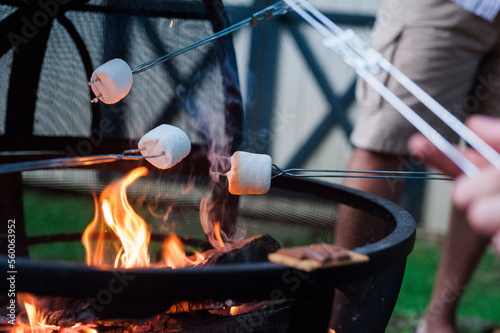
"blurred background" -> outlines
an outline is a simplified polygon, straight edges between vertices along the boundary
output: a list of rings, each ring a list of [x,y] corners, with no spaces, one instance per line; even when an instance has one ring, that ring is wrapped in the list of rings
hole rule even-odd
[[[246,114],[246,148],[251,151],[270,154],[277,166],[345,170],[351,153],[351,147],[348,138],[357,117],[355,98],[356,74],[341,58],[323,46],[322,36],[304,22],[296,14],[290,13],[252,28],[240,30],[233,34]],[[421,227],[430,232],[441,234],[446,232],[449,209],[449,195],[451,183],[443,181],[412,181],[407,184],[401,204],[411,212]],[[352,29],[362,38],[369,41],[374,20],[380,1],[362,0],[354,2],[318,0],[311,2],[337,24],[346,29]],[[254,12],[272,4],[272,1],[227,0],[227,4],[231,22],[235,23],[250,16]],[[397,15],[399,2],[394,0],[393,11],[384,12],[383,16]],[[341,179],[330,178],[325,180],[341,183]]]
[[[346,170],[352,147],[347,139],[358,114],[355,99],[356,74],[339,57],[324,46],[320,35],[292,12],[250,29],[243,29],[233,34],[245,107],[246,148],[251,151],[270,154],[277,166]],[[418,225],[417,242],[414,251],[410,256],[400,296],[388,332],[413,332],[428,302],[441,252],[443,239],[448,227],[452,183],[445,181],[412,181],[406,183],[401,204],[413,215]],[[491,329],[500,320],[499,289],[500,263],[497,259],[490,249],[479,267],[459,310],[461,330],[465,332],[481,332]],[[311,0],[312,4],[319,9],[343,29],[352,29],[362,38],[369,41],[380,0],[341,1],[321,0]],[[225,0],[232,24],[244,19],[274,2],[261,0]],[[390,7],[395,10],[380,13],[386,17],[397,14],[397,9],[401,4],[396,0]],[[341,178],[324,178],[327,182],[343,183]],[[421,166],[414,166],[418,171]]]

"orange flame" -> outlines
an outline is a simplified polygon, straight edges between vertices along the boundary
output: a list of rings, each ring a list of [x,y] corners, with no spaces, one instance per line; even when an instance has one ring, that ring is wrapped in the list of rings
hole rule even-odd
[[[175,234],[170,234],[165,240],[162,250],[163,255],[166,267],[178,268],[195,265],[199,263],[204,259],[203,255],[198,252],[195,252],[194,258],[191,259],[187,257],[185,252],[183,249],[183,245],[181,241]]]
[[[127,199],[126,192],[128,187],[138,178],[147,174],[147,168],[141,167],[133,170],[121,180],[106,187],[98,200],[94,198],[96,212],[93,220],[86,229],[82,237],[82,241],[86,250],[86,261],[88,265],[102,266],[111,264],[115,267],[130,268],[135,267],[139,268],[151,266],[148,248],[151,235],[145,222],[133,209]],[[194,258],[188,258],[184,252],[182,241],[173,233],[165,241],[162,249],[165,265],[173,268],[177,268],[195,265],[204,259],[201,254],[195,253]],[[220,242],[222,240],[219,234]]]
[[[45,316],[41,313],[39,309],[35,304],[34,300],[31,296],[29,301],[27,300],[23,302],[26,314],[27,314],[29,322],[29,329],[28,324],[24,323],[20,320],[17,320],[12,332],[17,333],[31,332],[32,333],[50,333],[60,328],[59,326],[51,325],[46,324],[46,320]]]
[[[233,316],[244,314],[257,311],[268,307],[268,301],[255,301],[253,302],[247,303],[237,306],[231,306],[230,309],[230,315]]]
[[[215,223],[214,230],[215,237],[219,244],[221,248],[225,245],[223,240],[221,236],[220,227],[220,223],[219,221]]]
[[[86,229],[82,237],[82,241],[86,250],[86,261],[88,265],[104,265],[111,264],[112,259],[114,267],[130,268],[135,267],[150,267],[150,260],[148,249],[150,234],[146,222],[134,211],[127,199],[126,190],[134,181],[148,173],[147,168],[141,167],[133,170],[123,179],[112,184],[107,187],[100,196],[99,203],[95,199],[96,207],[96,211],[94,219]],[[113,249],[111,244],[117,244],[105,236],[109,229],[112,231],[120,241],[121,245]]]
[[[232,306],[230,309],[230,314],[231,316],[235,316],[242,313],[241,309],[242,309],[243,306],[242,305],[240,306]]]
[[[62,333],[97,333],[97,330],[91,327],[97,327],[93,324],[87,324],[77,323],[70,327],[62,327],[55,325],[51,325],[47,324],[47,319],[45,303],[33,295],[24,293],[20,293],[16,296],[19,303],[24,305],[24,312],[21,312],[18,316],[15,325],[10,332],[15,333],[51,333],[55,332]],[[26,313],[30,324],[24,322],[23,313]]]
[[[41,333],[45,331],[43,327],[39,327],[45,324],[45,319],[43,318],[44,317],[40,318],[39,312],[33,303],[25,302],[24,304],[29,320],[31,331],[32,333],[36,333],[40,332]],[[38,320],[41,319],[41,321]]]

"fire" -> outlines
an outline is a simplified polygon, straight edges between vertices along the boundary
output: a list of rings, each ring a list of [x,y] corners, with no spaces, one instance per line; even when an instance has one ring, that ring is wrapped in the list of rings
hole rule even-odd
[[[79,323],[78,323],[69,328],[64,328],[58,332],[61,333],[98,333],[98,331],[96,329],[88,327],[91,325],[83,325]]]
[[[141,167],[132,171],[121,180],[109,185],[102,193],[98,201],[95,197],[95,217],[83,234],[82,241],[86,250],[86,261],[88,265],[102,266],[111,264],[116,268],[142,268],[151,266],[148,248],[151,234],[146,223],[133,209],[127,199],[126,193],[127,189],[134,181],[148,173],[147,168]],[[162,249],[165,265],[172,268],[177,268],[195,265],[204,259],[201,254],[195,253],[194,258],[188,258],[183,249],[183,244],[175,234],[171,234],[165,241]],[[120,246],[116,246],[118,238]]]
[[[83,235],[82,240],[86,250],[86,261],[88,265],[109,265],[113,260],[113,266],[122,268],[145,267],[150,267],[150,258],[148,250],[150,235],[147,224],[133,209],[127,199],[126,190],[134,181],[148,173],[147,168],[142,167],[132,170],[125,178],[110,185],[102,192],[98,203],[96,199],[96,212],[93,220],[86,229]],[[121,245],[116,248],[111,247],[114,242],[106,236],[109,230],[119,239]]]
[[[215,224],[214,229],[214,231],[215,237],[219,244],[221,248],[225,245],[223,240],[221,236],[220,226],[220,222],[219,221]]]
[[[43,333],[50,330],[55,329],[60,328],[55,326],[50,325],[46,325],[46,320],[42,314],[38,310],[33,302],[29,302],[25,301],[24,304],[29,320],[30,328],[32,333]]]
[[[98,333],[93,327],[96,325],[85,325],[78,323],[70,327],[62,327],[55,325],[50,325],[46,323],[47,319],[43,312],[36,304],[35,297],[30,295],[24,295],[20,297],[20,302],[24,305],[25,311],[29,321],[29,325],[22,322],[19,317],[12,331],[14,333],[51,333],[56,331],[60,333]],[[21,300],[26,299],[24,302]]]
[[[175,234],[171,234],[165,241],[162,249],[165,265],[172,268],[178,268],[195,265],[202,261],[204,259],[203,255],[198,252],[195,252],[194,258],[191,259],[187,257],[183,249],[183,245],[181,241]]]
[[[231,316],[235,316],[252,312],[256,311],[261,310],[268,307],[268,301],[262,301],[258,302],[252,302],[244,304],[237,306],[231,306],[230,309],[230,314]]]

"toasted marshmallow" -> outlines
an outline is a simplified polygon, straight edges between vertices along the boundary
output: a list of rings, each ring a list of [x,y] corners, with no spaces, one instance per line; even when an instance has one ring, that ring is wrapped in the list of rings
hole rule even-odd
[[[126,62],[118,58],[109,61],[99,67],[93,72],[89,83],[93,92],[96,96],[96,98],[107,104],[112,104],[116,103],[125,97],[129,92],[132,86],[133,80],[132,70]]]
[[[231,169],[226,173],[229,183],[229,192],[234,195],[251,194],[264,194],[268,192],[270,188],[272,169],[272,160],[270,156],[265,154],[257,154],[239,151],[236,151],[230,159],[231,165]]]
[[[191,144],[187,134],[175,126],[163,124],[146,133],[139,141],[138,148],[141,149],[141,153],[151,164],[160,169],[166,169],[172,167],[188,155],[191,149]],[[157,157],[146,157],[149,156],[155,156],[157,155],[162,155]]]

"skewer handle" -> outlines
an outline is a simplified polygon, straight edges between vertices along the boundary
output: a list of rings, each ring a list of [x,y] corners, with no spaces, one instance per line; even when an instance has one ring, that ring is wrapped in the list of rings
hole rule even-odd
[[[91,165],[112,162],[120,160],[141,160],[147,158],[151,158],[158,157],[164,154],[164,153],[157,155],[150,156],[130,155],[128,154],[138,152],[142,149],[126,150],[121,154],[96,155],[64,158],[49,159],[43,160],[12,163],[0,164],[0,174],[28,171],[43,169],[48,169],[60,167],[73,167]]]

